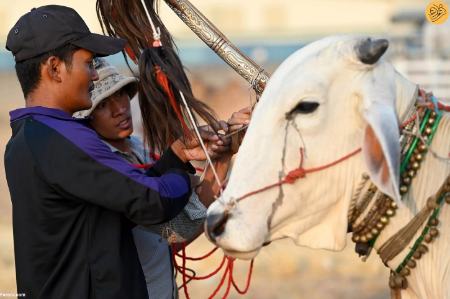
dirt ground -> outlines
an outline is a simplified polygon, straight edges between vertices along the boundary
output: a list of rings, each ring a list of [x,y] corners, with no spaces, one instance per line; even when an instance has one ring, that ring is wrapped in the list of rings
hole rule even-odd
[[[388,272],[375,254],[365,263],[359,261],[350,244],[343,252],[335,253],[298,248],[289,241],[281,241],[272,244],[263,250],[255,261],[252,283],[249,292],[242,296],[231,290],[230,298],[249,298],[266,299],[279,298],[288,299],[292,298],[349,299],[374,299],[389,298],[387,282]],[[227,119],[232,112],[249,104],[254,97],[247,84],[228,69],[223,70],[197,70],[191,73],[195,94],[202,99],[206,99],[222,118]],[[11,218],[11,205],[4,172],[3,159],[0,160],[0,293],[16,293]],[[23,105],[22,93],[13,73],[0,74],[0,151],[3,153],[10,134],[8,111]],[[189,283],[189,293],[191,298],[208,298],[219,282],[220,274],[212,280]],[[207,274],[217,267],[223,253],[217,251],[213,257],[205,261],[188,263],[188,266],[196,270],[199,275]],[[200,256],[209,251],[212,245],[202,236],[189,247],[187,253],[191,256]],[[235,274],[238,285],[243,286],[248,268],[248,262],[236,261]],[[182,290],[179,297],[184,298]]]

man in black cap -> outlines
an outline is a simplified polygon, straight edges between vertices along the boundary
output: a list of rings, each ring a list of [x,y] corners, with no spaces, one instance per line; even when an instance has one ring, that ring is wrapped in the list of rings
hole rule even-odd
[[[91,33],[81,17],[71,8],[51,5],[34,9],[20,18],[8,34],[7,47],[15,57],[17,74],[26,100],[26,107],[10,112],[12,135],[5,152],[5,169],[13,207],[13,225],[15,248],[16,274],[18,293],[24,293],[27,298],[148,298],[146,285],[130,230],[134,224],[149,225],[167,221],[180,212],[188,200],[191,190],[187,173],[193,170],[186,157],[187,149],[179,142],[166,151],[151,171],[153,177],[147,176],[110,151],[85,121],[72,118],[74,112],[89,108],[91,104],[89,92],[98,76],[93,66],[93,57],[113,54],[122,50],[126,41]]]

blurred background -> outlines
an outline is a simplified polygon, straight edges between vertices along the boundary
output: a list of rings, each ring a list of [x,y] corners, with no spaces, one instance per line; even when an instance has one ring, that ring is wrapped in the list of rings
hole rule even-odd
[[[429,1],[419,0],[297,0],[293,1],[283,0],[191,0],[193,4],[249,56],[271,73],[280,62],[296,50],[314,40],[333,34],[365,34],[377,37],[386,37],[390,39],[389,57],[404,75],[440,97],[450,98],[450,20],[442,25],[434,25],[425,21],[424,12]],[[387,281],[388,273],[375,253],[364,264],[353,251],[352,243],[342,252],[335,253],[296,247],[289,241],[281,241],[264,248],[256,260],[250,291],[242,297],[232,290],[230,298],[349,298],[368,299],[389,298]],[[255,97],[248,84],[223,62],[192,33],[162,1],[159,6],[162,19],[173,35],[178,46],[180,55],[189,73],[195,95],[213,107],[219,116],[226,120],[235,111],[248,105]],[[33,7],[49,4],[58,4],[72,7],[78,11],[93,32],[102,32],[96,17],[95,0],[35,0],[16,0],[12,2],[0,0],[0,150],[2,154],[10,135],[8,111],[24,106],[23,96],[14,72],[14,62],[11,54],[4,49],[8,31],[21,16]],[[0,293],[16,293],[11,218],[11,204],[3,167],[3,159],[0,159]],[[212,280],[189,283],[190,298],[207,298],[218,284],[221,276],[219,275]],[[187,264],[200,275],[212,272],[221,260],[221,253],[217,252],[213,257],[205,261]],[[188,255],[201,256],[213,247],[201,236],[195,243],[188,247]],[[240,286],[244,286],[248,262],[237,261],[235,270],[236,280]],[[108,58],[127,73],[122,54]],[[184,297],[182,290],[179,297]]]

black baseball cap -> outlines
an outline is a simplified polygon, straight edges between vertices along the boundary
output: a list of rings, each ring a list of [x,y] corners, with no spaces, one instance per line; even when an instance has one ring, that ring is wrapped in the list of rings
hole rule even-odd
[[[68,44],[71,44],[90,51],[99,56],[105,56],[114,54],[120,51],[124,48],[126,41],[122,39],[91,33],[86,24],[77,12],[73,9],[68,7],[56,5],[49,5],[36,8],[34,8],[20,18],[10,31],[7,38],[6,49],[12,52],[16,62],[23,61],[51,51]]]

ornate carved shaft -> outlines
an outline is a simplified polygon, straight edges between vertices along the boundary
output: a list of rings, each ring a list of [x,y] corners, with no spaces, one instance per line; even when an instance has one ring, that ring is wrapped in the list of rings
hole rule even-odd
[[[269,74],[266,72],[252,60],[244,54],[225,37],[210,21],[187,0],[164,0],[169,6],[182,20],[190,29],[241,76],[250,83],[259,96],[263,91],[269,78]]]

